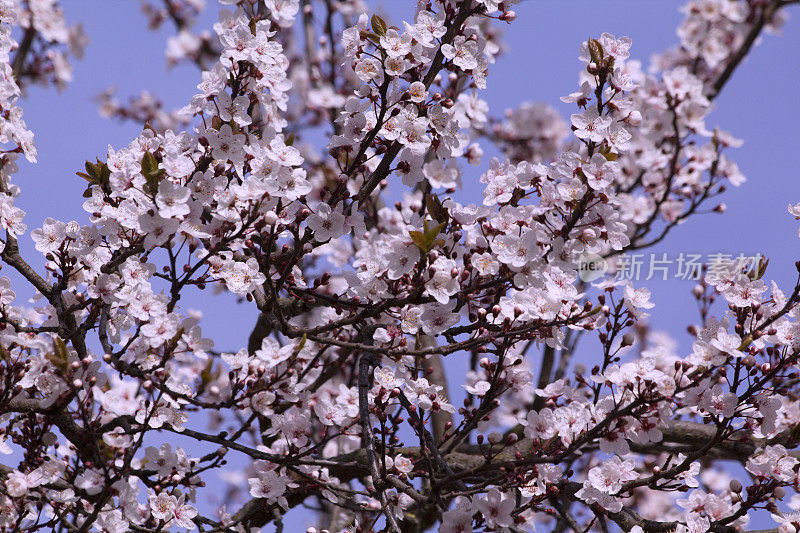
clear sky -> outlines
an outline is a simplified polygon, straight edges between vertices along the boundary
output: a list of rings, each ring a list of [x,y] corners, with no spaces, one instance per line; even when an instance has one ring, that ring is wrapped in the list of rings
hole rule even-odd
[[[127,145],[142,129],[130,123],[111,122],[100,117],[92,98],[109,85],[117,86],[120,99],[145,89],[160,95],[170,107],[182,107],[195,92],[200,73],[188,66],[166,71],[163,48],[172,28],[167,23],[159,33],[149,32],[136,0],[63,0],[69,23],[81,21],[90,39],[84,59],[75,62],[74,81],[61,94],[33,87],[23,103],[24,117],[36,136],[40,162],[34,166],[23,162],[15,180],[24,192],[17,204],[26,211],[29,231],[38,227],[47,215],[64,220],[86,221],[81,205],[85,182],[75,175],[85,160],[104,155],[109,144],[117,148]],[[679,252],[747,254],[763,252],[772,259],[765,278],[776,279],[781,287],[790,289],[796,276],[794,261],[800,259],[796,221],[786,211],[787,204],[800,202],[800,187],[796,161],[800,148],[798,98],[800,83],[800,8],[794,8],[781,36],[767,35],[736,72],[716,102],[707,124],[719,125],[745,141],[744,147],[729,152],[749,181],[737,189],[729,189],[722,198],[728,209],[724,215],[704,215],[691,218],[653,251],[674,258]],[[650,54],[675,44],[680,2],[628,0],[529,0],[515,6],[519,18],[506,28],[507,53],[489,70],[488,89],[483,94],[495,116],[524,101],[547,101],[566,116],[574,110],[557,99],[576,89],[580,64],[577,59],[579,43],[604,31],[633,38],[632,56],[647,64]],[[654,310],[651,322],[656,328],[670,331],[685,351],[691,344],[685,326],[698,320],[688,281],[645,282],[653,291]],[[232,314],[230,305],[204,306],[206,335],[216,340],[218,349],[235,350],[243,345],[255,316],[251,308],[239,308],[242,315]],[[414,0],[368,2],[384,12],[392,25],[413,16]],[[471,168],[464,177],[465,192],[479,201],[479,170]],[[200,23],[209,29],[217,10],[214,0],[207,0],[209,8]],[[27,257],[35,255],[28,235],[20,240]],[[202,307],[200,298],[188,298],[185,305]]]

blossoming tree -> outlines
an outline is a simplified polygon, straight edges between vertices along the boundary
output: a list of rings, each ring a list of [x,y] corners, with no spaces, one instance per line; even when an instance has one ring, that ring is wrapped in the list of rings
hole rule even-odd
[[[202,73],[197,95],[181,110],[169,111],[151,94],[121,104],[108,92],[100,100],[104,114],[144,125],[141,135],[78,169],[87,183],[83,221],[48,220],[28,233],[14,176],[19,155],[36,162],[34,135],[23,122],[20,95],[31,83],[60,86],[70,81],[69,56],[80,57],[85,40],[78,27],[69,28],[57,0],[1,0],[0,5],[0,139],[5,148],[0,159],[0,449],[9,459],[0,469],[1,531],[156,531],[252,532],[267,526],[283,530],[295,509],[313,509],[318,531],[460,532],[503,531],[740,531],[758,509],[772,512],[779,532],[796,532],[800,459],[800,283],[782,289],[763,280],[768,262],[717,264],[694,289],[703,321],[689,353],[677,354],[642,321],[652,307],[647,288],[615,279],[622,253],[649,248],[744,177],[725,153],[739,141],[704,122],[711,104],[764,30],[780,27],[788,0],[689,0],[677,47],[657,56],[648,75],[630,56],[631,40],[602,32],[580,45],[581,85],[561,99],[576,106],[568,125],[546,104],[525,104],[504,118],[492,118],[480,94],[500,48],[498,27],[515,21],[510,0],[409,1],[409,21],[385,21],[357,0],[226,0],[213,33],[194,33],[192,21],[204,4],[197,0],[144,1],[144,10],[154,27],[171,20],[177,30],[166,50],[170,63],[193,62]],[[231,351],[218,351],[202,332],[202,318],[180,306],[184,294],[224,290],[239,295],[255,326]],[[452,195],[490,142],[502,153],[480,177],[483,196],[465,204]],[[218,488],[220,472],[246,501],[211,510],[198,497]],[[611,269],[599,277],[578,275],[587,256]],[[23,257],[18,240],[31,238],[42,258]],[[447,359],[469,362],[465,379],[448,370]],[[458,406],[447,398],[458,388],[467,394]],[[739,480],[727,474],[736,462],[747,475]],[[33,306],[19,302],[15,293],[34,295]],[[588,355],[575,356],[579,339]],[[800,219],[800,203],[788,210]]]

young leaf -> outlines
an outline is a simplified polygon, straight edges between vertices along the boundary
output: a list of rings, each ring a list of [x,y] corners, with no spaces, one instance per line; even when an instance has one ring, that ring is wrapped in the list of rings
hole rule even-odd
[[[93,177],[88,174],[81,172],[76,172],[76,175],[82,178],[91,183],[95,183],[95,181]]]
[[[372,32],[362,30],[360,33],[360,37],[364,39],[369,39],[376,42],[380,40],[380,36]]]
[[[410,231],[409,234],[412,240],[416,246],[420,248],[421,251],[425,252],[429,251],[425,237],[424,233],[420,231]]]
[[[431,217],[436,221],[442,223],[447,223],[449,220],[449,214],[446,208],[444,208],[437,195],[428,194],[425,196],[426,208]]]
[[[11,356],[7,349],[1,344],[0,345],[0,359],[5,362],[7,363],[11,362]]]
[[[604,55],[602,46],[599,41],[593,39],[589,39],[588,43],[588,47],[591,59],[596,65],[601,66]]]
[[[60,337],[56,336],[53,338],[54,352],[47,354],[48,360],[58,369],[63,372],[67,370],[68,360],[68,351],[64,342]]]
[[[158,185],[161,177],[165,174],[165,169],[158,169],[158,162],[155,157],[150,151],[146,151],[141,162],[141,171],[146,180],[148,188],[151,194],[155,194],[158,190]]]
[[[440,240],[436,240],[441,231],[446,225],[446,223],[442,223],[438,224],[432,228],[429,228],[427,219],[423,224],[423,231],[410,231],[409,234],[412,240],[422,251],[426,253],[432,249]]]
[[[212,380],[212,376],[213,376],[212,372],[214,363],[214,359],[209,359],[207,363],[201,372],[200,377],[202,385],[205,386],[209,384]]]
[[[371,26],[374,32],[379,36],[385,36],[387,29],[387,24],[382,18],[375,14],[372,17],[371,22]]]

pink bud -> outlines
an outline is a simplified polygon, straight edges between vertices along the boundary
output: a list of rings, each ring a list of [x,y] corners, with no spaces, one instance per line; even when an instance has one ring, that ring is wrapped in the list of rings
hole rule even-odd
[[[506,22],[512,22],[516,19],[516,15],[515,11],[511,10],[507,10],[499,17],[501,21],[502,20]]]

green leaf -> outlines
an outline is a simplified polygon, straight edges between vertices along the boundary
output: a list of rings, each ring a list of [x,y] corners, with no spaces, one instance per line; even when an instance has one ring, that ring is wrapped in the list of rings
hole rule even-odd
[[[75,174],[93,184],[104,186],[108,184],[111,172],[107,164],[97,159],[95,164],[87,160],[85,164],[85,168],[86,172],[78,172]]]
[[[163,169],[158,169],[158,162],[155,157],[150,151],[146,151],[141,162],[141,171],[146,180],[149,191],[152,194],[156,194],[158,190],[158,185],[161,178],[167,172]]]
[[[446,223],[440,223],[435,226],[426,232],[426,237],[430,239],[435,239],[446,225]]]
[[[307,340],[307,334],[303,334],[303,335],[299,343],[295,346],[293,351],[294,355],[295,355],[299,354],[301,350],[305,347]]]
[[[588,47],[591,59],[598,67],[602,65],[603,56],[604,56],[602,45],[597,40],[593,39],[589,39],[588,43]]]
[[[418,246],[421,250],[421,251],[425,252],[429,251],[425,237],[424,233],[420,231],[410,231],[409,234],[414,244]]]
[[[383,37],[386,33],[387,29],[387,25],[385,21],[380,17],[376,14],[374,14],[371,19],[371,24],[372,30],[378,35]]]
[[[11,363],[11,356],[8,350],[1,344],[0,345],[0,358],[7,363]]]
[[[295,141],[295,135],[293,131],[284,141],[287,146],[293,146],[293,145]]]
[[[63,372],[67,371],[68,359],[68,353],[65,342],[58,336],[53,336],[54,349],[54,353],[47,354],[47,359],[58,369]]]
[[[146,151],[141,162],[141,169],[143,174],[146,175],[155,173],[158,169],[158,163],[154,156],[152,152]]]
[[[759,256],[758,260],[747,273],[748,278],[752,280],[758,280],[762,278],[766,270],[769,263],[769,258],[763,256]]]
[[[99,159],[97,159],[97,163],[101,165],[100,171],[100,180],[101,184],[105,185],[109,183],[110,179],[111,171],[106,162],[101,163]]]
[[[424,223],[424,231],[410,231],[409,234],[412,240],[422,251],[426,253],[432,249],[437,244],[442,242],[438,237],[441,231],[446,225],[446,223],[442,223],[438,224],[432,228],[429,228],[427,219]]]
[[[605,147],[600,150],[601,155],[603,155],[607,161],[616,161],[618,156],[616,153],[612,152],[610,148],[606,147]]]
[[[99,168],[97,168],[97,165],[92,163],[87,160],[85,164],[85,168],[87,172],[87,173],[93,177],[95,177],[99,175]]]
[[[584,317],[589,317],[595,315],[601,311],[602,310],[602,306],[597,306],[593,307],[589,312],[584,315]]]
[[[369,39],[376,42],[380,40],[380,36],[372,32],[364,31],[362,30],[360,33],[360,37],[365,39]]]
[[[444,208],[437,195],[426,194],[425,199],[427,211],[434,220],[441,223],[447,223],[449,220],[449,214],[446,208]]]
[[[738,349],[739,350],[741,351],[749,347],[752,342],[753,342],[753,338],[752,335],[748,334],[742,341]]]
[[[201,372],[200,375],[201,382],[204,387],[208,385],[214,378],[214,374],[212,372],[214,363],[214,359],[209,359],[206,365]]]

